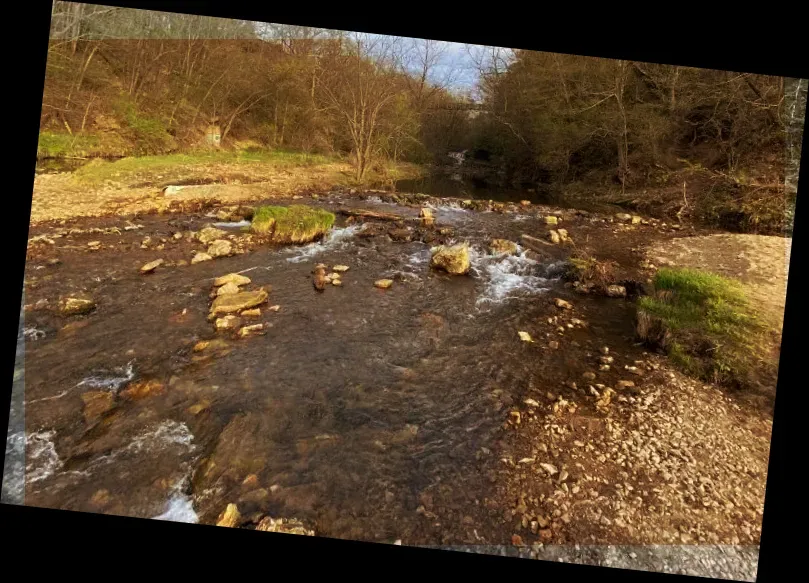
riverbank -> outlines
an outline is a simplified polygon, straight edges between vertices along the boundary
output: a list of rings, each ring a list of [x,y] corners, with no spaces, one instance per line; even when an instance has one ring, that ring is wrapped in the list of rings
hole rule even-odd
[[[209,200],[213,197],[225,203],[236,203],[292,195],[300,192],[357,187],[354,168],[342,159],[276,151],[247,152],[243,151],[222,152],[127,158],[113,161],[95,160],[71,172],[43,173],[35,177],[32,201],[31,224],[51,220],[65,220],[81,216],[127,215],[136,213],[166,211],[175,201]],[[425,172],[421,167],[404,162],[367,172],[366,183],[376,183],[416,177]],[[195,186],[167,196],[162,192],[166,186]],[[213,188],[199,188],[208,185]]]

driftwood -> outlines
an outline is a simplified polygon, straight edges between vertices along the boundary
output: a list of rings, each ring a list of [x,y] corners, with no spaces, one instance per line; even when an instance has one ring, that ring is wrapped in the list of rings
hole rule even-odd
[[[542,253],[547,250],[543,247],[554,247],[555,245],[549,242],[531,236],[526,234],[521,234],[521,240],[522,244],[527,248],[537,252]]]
[[[373,219],[389,221],[398,221],[403,220],[403,217],[393,214],[360,209],[356,210],[352,209],[338,209],[336,212],[343,215],[350,216]]]

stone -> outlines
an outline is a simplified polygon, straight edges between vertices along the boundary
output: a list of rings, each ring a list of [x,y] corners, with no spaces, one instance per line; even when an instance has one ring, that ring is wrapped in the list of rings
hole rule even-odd
[[[315,536],[315,530],[309,528],[300,521],[296,519],[274,519],[270,517],[264,517],[259,523],[255,529],[259,531],[276,532],[308,536]]]
[[[568,302],[560,298],[555,298],[554,301],[555,306],[561,309],[572,309],[573,305]]]
[[[565,229],[557,229],[557,234],[558,232],[561,242],[565,242],[569,240],[568,231]]]
[[[82,315],[92,312],[97,307],[94,301],[90,299],[68,297],[63,299],[59,303],[59,311],[63,316]]]
[[[216,294],[217,297],[225,295],[239,293],[240,291],[239,287],[234,283],[230,282],[223,285],[217,289]]]
[[[207,254],[214,258],[227,256],[231,255],[233,251],[233,247],[231,242],[223,239],[217,239],[211,243],[207,250]]]
[[[521,200],[520,203],[521,206],[525,206],[526,207],[531,205],[532,204],[531,201],[527,200]]]
[[[559,342],[557,341],[550,341],[548,345],[550,347],[548,348],[554,349],[554,350],[559,348]]]
[[[609,285],[606,289],[606,295],[609,297],[625,297],[627,293],[625,286],[615,285]]]
[[[629,380],[619,380],[616,384],[616,388],[620,390],[620,389],[631,388],[635,387],[635,383],[633,381]]]
[[[615,213],[615,218],[619,220],[624,222],[633,220],[632,219],[632,215],[631,215],[627,213],[617,213],[616,215]]]
[[[513,535],[512,536],[512,545],[517,546],[524,546],[524,544],[520,535],[515,534]]]
[[[640,216],[633,215],[631,218],[631,224],[638,224],[642,222],[642,220]]]
[[[614,362],[614,358],[611,356],[602,356],[598,359],[600,363],[605,364],[611,364]]]
[[[277,312],[280,310],[281,306],[279,305],[273,305],[268,308],[268,311]]]
[[[327,283],[329,283],[328,279],[325,272],[325,266],[321,264],[316,266],[313,272],[313,285],[317,291],[324,291]]]
[[[558,473],[558,469],[553,465],[549,463],[540,463],[539,465],[550,475],[554,475]]]
[[[432,209],[427,207],[422,207],[420,211],[419,217],[425,219],[430,219],[434,218],[433,210]]]
[[[86,424],[91,424],[101,417],[105,413],[109,411],[115,407],[115,395],[110,391],[88,391],[80,395],[84,404],[83,413]]]
[[[263,324],[259,323],[260,324],[255,324],[242,327],[239,331],[239,336],[244,337],[252,335],[264,330]]]
[[[239,274],[231,273],[224,276],[219,277],[215,279],[213,284],[215,287],[222,286],[229,283],[235,284],[236,286],[240,286],[245,285],[251,283],[250,278]]]
[[[349,270],[349,266],[343,265],[334,265],[332,268],[333,271],[342,273],[347,271]]]
[[[608,346],[603,346],[600,348],[600,352],[605,355],[609,354],[610,349],[609,348]]]
[[[561,243],[561,238],[557,230],[550,230],[548,234],[548,236],[550,240],[553,244],[557,244]]]
[[[244,311],[240,312],[240,316],[245,317],[259,317],[261,314],[261,310],[257,308],[253,309],[243,310]]]
[[[183,236],[182,232],[177,232],[173,234],[173,239],[178,240],[182,239],[183,237]]]
[[[267,301],[268,293],[265,289],[260,289],[255,291],[242,291],[238,293],[220,296],[215,299],[211,307],[211,314],[214,316],[221,314],[229,314],[255,307]]]
[[[331,283],[332,283],[333,286],[341,286],[343,285],[341,280],[339,279],[332,279]]]
[[[596,377],[595,373],[591,372],[587,372],[583,373],[582,377],[586,380],[594,380]]]
[[[492,239],[490,243],[490,249],[492,253],[497,254],[508,254],[512,255],[516,254],[518,249],[517,244],[512,241],[507,240],[503,239]]]
[[[524,403],[531,407],[538,407],[539,403],[535,400],[530,398],[524,400]]]
[[[518,335],[520,339],[521,340],[525,342],[534,342],[534,341],[530,335],[526,332],[522,331],[518,331]]]
[[[217,526],[228,527],[232,528],[238,526],[241,520],[241,515],[236,505],[231,503],[227,505],[226,509],[219,516],[216,523]]]
[[[90,500],[91,505],[98,509],[102,509],[109,505],[110,501],[110,492],[104,488],[100,490],[96,491]]]
[[[211,227],[206,227],[201,230],[196,234],[196,238],[202,243],[207,245],[217,240],[221,239],[227,235],[226,231],[217,228]]]
[[[217,331],[222,331],[236,329],[241,323],[241,319],[234,315],[227,315],[221,318],[217,318],[215,321],[215,327]]]
[[[166,262],[161,258],[148,263],[144,265],[140,268],[141,273],[149,273],[155,270],[159,266]]]
[[[374,286],[381,289],[386,289],[390,288],[393,284],[393,280],[389,279],[381,279],[374,282]]]
[[[433,251],[430,263],[431,267],[445,271],[450,274],[459,275],[467,274],[471,265],[469,255],[469,249],[467,244],[463,243],[448,247],[443,245],[436,248]]]
[[[558,218],[555,216],[545,216],[545,221],[547,225],[557,225],[558,223]]]
[[[195,264],[200,262],[212,260],[214,258],[209,255],[209,254],[202,252],[197,252],[191,261],[191,264]]]

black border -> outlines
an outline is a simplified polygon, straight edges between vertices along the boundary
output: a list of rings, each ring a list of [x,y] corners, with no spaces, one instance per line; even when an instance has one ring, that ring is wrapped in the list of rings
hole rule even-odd
[[[755,11],[744,19],[726,8],[714,17],[707,8],[663,5],[654,14],[629,6],[610,4],[601,12],[578,6],[566,16],[555,7],[462,5],[432,6],[362,4],[356,3],[268,7],[258,2],[141,2],[110,0],[104,4],[131,7],[418,37],[796,77],[809,77],[801,48],[806,35],[797,14]],[[302,537],[27,507],[0,505],[4,538],[29,553],[41,551],[35,569],[52,566],[63,573],[72,566],[107,574],[143,569],[157,575],[167,572],[153,563],[177,565],[184,572],[224,568],[234,577],[247,570],[276,577],[291,568],[295,576],[308,578],[318,570],[338,576],[379,578],[412,573],[428,577],[445,573],[430,566],[448,567],[450,576],[491,573],[504,577],[539,574],[572,578],[625,581],[657,579],[668,575],[539,561],[532,561],[312,537]],[[13,104],[5,109],[12,129],[6,136],[6,178],[4,203],[14,209],[3,228],[6,272],[14,271],[11,299],[5,306],[6,383],[12,376],[22,285],[51,8],[47,1],[16,4],[6,36],[14,40],[7,53],[6,95]],[[798,415],[805,410],[796,399],[805,395],[806,374],[799,366],[802,299],[806,291],[802,276],[804,228],[794,230],[779,376],[761,542],[758,582],[782,580],[778,573],[799,570],[801,526],[789,513],[803,508],[805,497],[798,491],[804,451],[799,451]],[[9,389],[0,403],[0,428],[6,427],[10,398]],[[807,171],[805,163],[800,171],[798,199],[806,197]],[[9,568],[19,555],[6,553]],[[788,423],[787,414],[796,413],[796,419]],[[677,580],[703,580],[681,576]]]

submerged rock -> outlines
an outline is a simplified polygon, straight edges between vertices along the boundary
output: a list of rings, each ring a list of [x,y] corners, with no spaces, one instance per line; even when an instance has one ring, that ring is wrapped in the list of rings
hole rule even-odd
[[[59,311],[63,316],[80,315],[86,314],[92,311],[96,308],[95,302],[91,299],[69,297],[62,299],[59,303]]]
[[[161,257],[160,259],[155,260],[144,265],[140,269],[141,273],[149,273],[165,262]]]
[[[260,289],[255,291],[242,291],[238,293],[220,296],[215,299],[211,307],[211,314],[215,316],[219,314],[228,314],[255,307],[267,301],[268,293],[265,289]]]
[[[433,252],[430,263],[431,267],[443,270],[451,274],[460,275],[468,273],[470,266],[469,249],[467,244],[463,243],[451,247],[443,246],[436,247]]]
[[[91,424],[101,417],[105,413],[109,411],[115,407],[115,398],[113,393],[109,391],[88,391],[81,395],[84,406],[83,413],[86,423]]]
[[[518,249],[517,244],[511,241],[503,239],[492,239],[490,243],[490,249],[492,253],[499,254],[505,253],[513,255],[516,254]]]
[[[233,283],[237,286],[245,285],[251,283],[250,278],[239,274],[231,273],[224,276],[219,277],[215,279],[213,285],[216,286],[222,286],[229,283]]]

